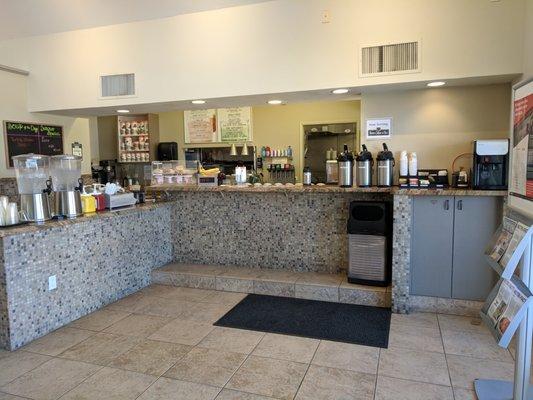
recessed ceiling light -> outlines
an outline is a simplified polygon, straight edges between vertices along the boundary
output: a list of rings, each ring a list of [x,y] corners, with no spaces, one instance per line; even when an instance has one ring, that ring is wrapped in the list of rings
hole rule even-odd
[[[267,103],[271,105],[279,105],[283,103],[283,101],[281,100],[269,100]]]
[[[199,105],[204,104],[207,102],[204,100],[192,100],[191,103],[194,104]]]
[[[349,89],[343,88],[338,88],[340,89],[336,89],[331,92],[333,94],[344,94],[349,92]]]
[[[437,87],[445,85],[445,82],[443,81],[434,81],[436,82],[431,82],[426,85],[429,87]]]
[[[127,109],[118,109],[117,112],[120,113],[128,113],[131,111]]]

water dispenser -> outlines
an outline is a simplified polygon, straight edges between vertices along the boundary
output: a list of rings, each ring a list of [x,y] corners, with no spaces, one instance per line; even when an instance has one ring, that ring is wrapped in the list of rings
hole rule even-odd
[[[81,178],[81,164],[82,158],[78,156],[70,155],[51,156],[51,166],[50,170],[52,177],[52,185],[54,193],[54,216],[72,218],[82,215],[81,192],[83,189],[83,182]]]

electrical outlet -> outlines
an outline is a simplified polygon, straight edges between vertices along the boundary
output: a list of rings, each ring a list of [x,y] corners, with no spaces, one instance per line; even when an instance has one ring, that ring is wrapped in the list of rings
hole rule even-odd
[[[48,290],[51,291],[57,289],[57,280],[56,275],[53,275],[48,278]]]
[[[323,24],[330,23],[330,21],[331,19],[329,10],[323,10],[322,15],[321,21]]]

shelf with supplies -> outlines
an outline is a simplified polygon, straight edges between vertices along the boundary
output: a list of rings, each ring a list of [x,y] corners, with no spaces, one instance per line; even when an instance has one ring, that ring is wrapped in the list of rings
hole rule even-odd
[[[150,141],[149,116],[147,115],[130,115],[124,116],[120,115],[117,118],[118,161],[125,163],[145,163],[151,161],[150,152]]]

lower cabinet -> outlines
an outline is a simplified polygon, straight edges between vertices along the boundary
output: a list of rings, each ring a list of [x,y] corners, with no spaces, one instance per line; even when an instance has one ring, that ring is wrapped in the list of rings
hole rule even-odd
[[[411,245],[411,294],[469,300],[484,300],[494,285],[497,277],[485,260],[483,255],[486,245],[501,222],[502,212],[502,198],[489,196],[421,196],[413,198],[413,211]]]

